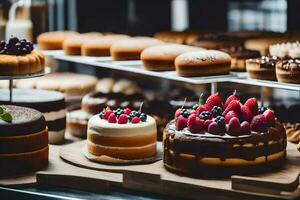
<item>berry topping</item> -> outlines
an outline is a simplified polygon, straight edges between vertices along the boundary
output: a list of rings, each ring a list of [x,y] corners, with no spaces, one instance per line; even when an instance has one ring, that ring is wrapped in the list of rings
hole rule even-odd
[[[211,108],[214,108],[212,107],[217,106],[223,108],[223,105],[221,97],[218,95],[218,93],[215,94],[208,97],[205,104]]]
[[[258,112],[259,114],[263,114],[267,109],[266,107],[261,106],[260,108],[259,106]]]
[[[181,113],[182,116],[186,118],[188,118],[190,114],[188,110],[184,109],[185,111]]]
[[[193,111],[194,110],[197,110],[199,106],[200,105],[196,104],[192,106]]]
[[[138,117],[133,117],[135,118],[132,118],[131,122],[134,124],[138,123],[142,120]]]
[[[221,107],[215,106],[214,106],[212,110],[212,113],[213,117],[221,116],[223,112],[223,109]]]
[[[218,125],[219,129],[220,132],[224,132],[226,129],[226,125],[225,120],[223,116],[219,116],[215,118],[214,119],[214,123],[215,121]]]
[[[180,108],[176,110],[175,114],[175,118],[178,118],[181,114],[181,108]]]
[[[229,123],[230,119],[234,117],[238,118],[238,116],[234,111],[230,111],[225,115],[224,119],[225,117],[225,122],[228,123]]]
[[[241,110],[241,105],[239,101],[238,100],[234,100],[230,102],[226,108],[224,112],[225,112],[225,114],[229,112],[229,111],[233,111],[237,114],[239,114]]]
[[[121,114],[118,119],[118,124],[126,124],[128,121],[127,115],[125,114]]]
[[[250,126],[249,122],[245,121],[241,123],[241,130],[240,131],[242,135],[249,135],[251,132]]]
[[[210,120],[205,120],[204,123],[204,128],[207,132],[209,126],[213,121],[214,120],[208,119]]]
[[[182,117],[188,118],[190,114],[190,112],[186,109],[178,109],[175,113],[175,117],[178,118],[180,116],[184,116]]]
[[[140,119],[143,123],[144,122],[147,120],[147,115],[145,113],[141,113],[140,115]]]
[[[204,127],[203,124],[204,126],[204,120],[199,119],[196,115],[190,115],[188,118],[187,122],[187,126],[190,132],[193,133],[198,133],[202,131]]]
[[[208,132],[212,134],[218,134],[219,130],[219,127],[217,123],[215,122],[214,122],[210,123],[210,125],[208,127]]]
[[[117,123],[117,119],[114,113],[111,113],[108,118],[108,122],[111,123]]]
[[[248,107],[251,111],[253,115],[256,115],[258,112],[258,104],[256,98],[251,98],[247,100],[244,105]]]
[[[275,124],[275,115],[273,111],[268,109],[269,110],[267,110],[262,114],[265,116],[266,120],[267,126],[272,126],[272,128]]]
[[[238,136],[240,133],[241,127],[239,119],[236,117],[232,117],[234,118],[231,118],[228,125],[227,126],[227,133],[230,135],[234,136]]]
[[[103,119],[106,119],[107,120],[111,113],[112,113],[114,112],[109,109],[105,111],[103,115]]]
[[[123,111],[126,115],[130,115],[131,111],[132,112],[130,108],[125,108]]]
[[[263,114],[259,114],[261,115],[254,116],[252,120],[250,125],[251,129],[251,130],[259,132],[263,132],[266,131],[267,123],[265,116]]]
[[[248,122],[252,122],[251,121],[253,117],[253,115],[250,109],[248,108],[250,107],[248,107],[244,105],[244,106],[241,107],[241,115],[243,120]]]
[[[187,118],[184,118],[183,116],[179,116],[181,117],[177,118],[176,122],[175,126],[176,124],[176,130],[179,130],[177,131],[184,129],[186,126],[187,128],[187,120],[188,122]]]
[[[203,111],[199,116],[199,118],[205,120],[213,118],[211,117],[211,113],[208,111]]]
[[[0,54],[18,55],[29,54],[33,49],[33,43],[24,39],[19,40],[18,38],[14,37],[13,37],[9,39],[7,43],[5,41],[1,41],[0,44]]]
[[[104,111],[102,111],[99,113],[99,117],[102,119],[103,119]]]
[[[236,92],[235,90],[234,93],[228,97],[224,105],[225,110],[226,109],[230,102],[234,100],[238,100],[239,99],[235,96]]]
[[[210,111],[210,108],[206,105],[201,105],[203,106],[199,106],[196,111],[197,115],[199,115],[204,111]]]

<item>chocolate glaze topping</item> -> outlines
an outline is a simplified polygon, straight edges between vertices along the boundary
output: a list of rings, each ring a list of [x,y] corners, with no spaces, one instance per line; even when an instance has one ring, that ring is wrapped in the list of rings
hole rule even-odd
[[[229,54],[230,54],[230,56],[243,59],[256,58],[260,57],[260,52],[258,51],[250,50],[246,49],[242,46],[232,46],[232,47],[225,49],[221,49],[224,51]]]
[[[282,69],[282,70],[294,72],[292,71],[298,71],[299,73],[300,69],[300,59],[286,59],[279,62],[278,62],[276,66]]]
[[[266,68],[273,68],[277,65],[275,64],[281,60],[279,57],[275,56],[261,56],[260,58],[250,59],[247,60],[248,63],[256,63],[260,64],[261,67]]]

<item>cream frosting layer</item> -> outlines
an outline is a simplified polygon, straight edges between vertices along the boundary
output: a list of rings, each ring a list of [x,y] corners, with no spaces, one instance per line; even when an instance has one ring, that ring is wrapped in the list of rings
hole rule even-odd
[[[48,135],[49,143],[51,144],[55,144],[62,143],[64,141],[65,129],[64,130],[56,131],[48,131]]]
[[[90,145],[94,146],[108,149],[113,150],[120,150],[124,149],[129,150],[137,150],[149,148],[153,148],[156,149],[156,142],[151,144],[141,146],[133,147],[120,147],[106,146],[98,144],[92,143],[91,141],[87,141],[87,144]]]
[[[66,113],[67,113],[66,109],[62,109],[58,111],[55,111],[44,113],[43,114],[47,122],[48,121],[54,121],[58,119],[64,118],[66,117]]]
[[[130,123],[124,124],[110,123],[106,120],[100,119],[99,115],[95,115],[89,120],[88,125],[88,133],[102,135],[100,136],[121,137],[126,136],[143,135],[147,135],[152,134],[156,136],[157,131],[156,126],[156,122],[151,116],[147,116],[147,118],[146,122],[142,122],[135,124]]]

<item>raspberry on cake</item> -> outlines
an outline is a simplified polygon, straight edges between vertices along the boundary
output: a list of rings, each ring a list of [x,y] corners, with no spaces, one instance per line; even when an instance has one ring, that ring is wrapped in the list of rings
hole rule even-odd
[[[248,174],[271,170],[281,166],[284,162],[286,155],[286,136],[284,127],[276,119],[274,111],[263,108],[259,108],[256,98],[250,98],[243,105],[238,99],[234,93],[228,97],[224,104],[218,93],[209,97],[204,105],[195,105],[192,110],[183,108],[176,110],[175,119],[170,122],[166,127],[163,138],[163,148],[164,154],[163,159],[165,167],[169,170],[179,173],[183,173],[194,176],[227,176],[233,174]]]
[[[157,134],[156,123],[154,119],[144,113],[127,108],[123,109],[119,108],[115,110],[108,108],[98,114],[93,116],[88,122],[87,141],[87,149],[90,154],[101,157],[108,157],[113,159],[130,160],[149,158],[156,155],[156,140]]]

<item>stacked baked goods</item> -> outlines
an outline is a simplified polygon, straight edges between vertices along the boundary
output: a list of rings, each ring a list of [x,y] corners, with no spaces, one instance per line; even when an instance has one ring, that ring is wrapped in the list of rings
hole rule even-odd
[[[103,162],[111,162],[111,160],[132,160],[148,158],[152,157],[156,155],[156,122],[152,117],[140,111],[132,110],[128,108],[123,109],[119,108],[115,110],[107,109],[98,114],[93,116],[88,122],[87,145],[87,149],[89,153],[99,158]]]
[[[134,38],[124,39],[116,42],[112,45],[110,49],[110,53],[112,57],[112,59],[116,61],[123,60],[140,60],[140,55],[143,50],[149,47],[162,44],[165,43],[157,39],[149,37],[132,37]]]
[[[87,123],[90,117],[100,112],[108,106],[112,109],[123,108],[130,107],[134,109],[138,109],[143,101],[144,99],[143,95],[141,94],[141,90],[137,84],[133,82],[126,79],[115,80],[111,78],[104,78],[99,80],[96,86],[96,91],[86,94],[83,98],[81,102],[81,109],[72,109],[67,115],[67,128],[69,133],[76,136],[82,137],[86,137]]]
[[[49,149],[48,144],[48,131],[45,119],[41,113],[32,109],[23,107],[6,105],[2,105],[0,108],[0,134],[1,132],[0,141],[0,177],[16,176],[35,171],[47,166],[48,162],[48,153]]]
[[[2,41],[0,43],[0,75],[5,76],[20,75],[24,75],[36,73],[41,71],[44,69],[45,61],[44,55],[38,51],[34,50],[33,43],[24,39],[19,40],[17,37],[11,37],[8,42]]]
[[[58,144],[63,142],[65,133],[66,125],[66,108],[64,95],[61,92],[43,90],[31,89],[14,89],[12,97],[13,101],[12,105],[27,107],[37,110],[42,113],[47,123],[49,140],[49,144]],[[5,89],[0,89],[0,104],[10,104],[9,99],[9,90]]]
[[[79,34],[77,32],[69,31],[55,31],[51,32],[46,32],[41,34],[37,37],[37,41],[39,48],[41,48],[43,50],[60,50],[62,49],[64,40],[70,37],[72,37]]]
[[[165,167],[169,170],[179,173],[183,173],[194,176],[227,176],[233,174],[247,174],[267,171],[278,168],[284,163],[286,156],[286,133],[284,127],[276,120],[275,113],[271,110],[258,106],[257,100],[253,98],[248,99],[244,104],[240,103],[237,97],[233,94],[227,98],[225,104],[217,93],[207,98],[205,105],[196,105],[190,110],[182,108],[178,109],[175,114],[175,119],[170,122],[166,127],[163,140],[163,149],[164,153],[163,160]]]
[[[200,51],[204,49],[200,48],[199,48],[186,45],[176,44],[162,44],[164,45],[159,45],[147,48],[141,52],[141,59],[143,63],[144,68],[148,70],[155,71],[162,71],[175,70],[175,64],[174,62],[176,57],[184,53],[194,51]]]
[[[204,50],[200,51],[196,51],[184,53],[175,58],[175,63],[176,71],[179,76],[204,76],[223,75],[228,74],[230,71],[231,63],[231,59],[230,55],[224,52],[216,50]]]

